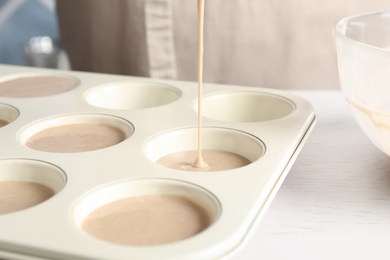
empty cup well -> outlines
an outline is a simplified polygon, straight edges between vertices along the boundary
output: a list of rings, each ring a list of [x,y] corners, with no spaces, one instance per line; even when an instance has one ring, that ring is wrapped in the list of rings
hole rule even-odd
[[[293,102],[283,97],[258,91],[234,91],[232,92],[226,92],[210,94],[203,97],[202,106],[202,115],[205,117],[221,121],[236,122],[259,122],[278,119],[289,115],[296,108]],[[193,109],[197,110],[197,105],[195,104]]]
[[[179,98],[181,94],[179,90],[171,86],[163,84],[155,83],[139,82],[124,81],[120,82],[114,82],[95,87],[89,90],[85,94],[85,101],[93,106],[110,109],[115,109],[130,110],[161,106],[173,102]]]

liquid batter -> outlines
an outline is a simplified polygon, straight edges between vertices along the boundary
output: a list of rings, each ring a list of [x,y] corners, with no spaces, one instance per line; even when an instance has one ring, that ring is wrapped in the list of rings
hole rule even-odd
[[[31,207],[40,203],[46,200],[54,195],[54,191],[48,187],[38,183],[23,181],[0,181],[0,214],[3,214],[17,211]]]
[[[169,243],[190,237],[200,232],[210,225],[211,220],[206,210],[194,203],[182,197],[166,195],[150,195],[146,196],[131,197],[118,200],[103,206],[92,212],[85,220],[82,225],[82,229],[88,233],[98,238],[115,243],[129,245],[156,245]]]
[[[26,146],[39,151],[64,153],[81,152],[100,149],[114,145],[123,141],[126,137],[125,133],[121,130],[112,126],[101,124],[72,124],[68,125],[64,125],[50,128],[41,131],[29,138],[26,143]]]
[[[366,115],[370,120],[375,127],[380,128],[386,129],[390,129],[390,113],[388,113],[370,108],[367,105],[350,100],[352,99],[347,99],[347,102],[362,113]]]
[[[206,169],[210,167],[203,158],[202,154],[201,139],[202,117],[202,93],[203,71],[203,39],[204,17],[204,0],[198,0],[198,146],[197,155],[195,160],[192,164],[192,167],[200,169],[204,168]]]
[[[213,150],[203,150],[202,153],[205,159],[208,163],[207,167],[193,167],[192,164],[193,158],[197,157],[197,151],[184,151],[171,154],[165,156],[159,159],[157,163],[166,167],[180,170],[205,172],[212,171],[221,171],[233,169],[237,168],[242,167],[251,163],[249,160],[237,154],[223,151]]]
[[[70,90],[76,87],[79,83],[77,80],[69,77],[49,76],[36,76],[34,77],[24,77],[18,78],[11,80],[0,82],[0,96],[2,97],[21,98],[40,97],[53,95],[62,93]]]
[[[159,159],[156,163],[170,168],[189,171],[197,171],[201,172],[214,171],[219,171],[228,170],[244,166],[250,163],[250,161],[243,157],[237,154],[223,151],[210,150],[202,151],[201,142],[202,144],[202,98],[203,64],[203,39],[204,17],[204,8],[205,0],[198,0],[198,136],[197,151],[185,151],[167,155]]]
[[[3,120],[0,119],[0,127],[7,125],[9,123],[7,121]]]

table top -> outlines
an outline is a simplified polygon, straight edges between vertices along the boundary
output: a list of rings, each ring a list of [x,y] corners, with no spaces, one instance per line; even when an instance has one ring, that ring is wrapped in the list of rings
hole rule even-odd
[[[312,103],[317,115],[317,124],[314,129],[268,210],[246,246],[231,259],[237,260],[268,259],[266,260],[295,259],[303,260],[340,259],[390,259],[390,251],[387,247],[390,241],[390,158],[375,147],[364,134],[354,119],[352,114],[340,91],[330,90],[328,91],[294,91],[292,92],[305,98]]]

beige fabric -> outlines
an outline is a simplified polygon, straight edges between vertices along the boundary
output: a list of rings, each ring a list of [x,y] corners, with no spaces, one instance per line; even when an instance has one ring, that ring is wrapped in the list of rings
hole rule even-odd
[[[149,69],[146,43],[145,42],[146,36],[143,7],[144,9],[144,0],[84,0],[80,1],[58,0],[57,2],[59,27],[61,35],[61,42],[70,59],[72,67],[76,70],[120,74],[126,74],[144,76],[149,76]]]
[[[173,31],[172,6],[172,1],[168,0],[146,0],[145,5],[145,9],[146,35],[147,35],[146,42],[148,51],[149,71],[149,76],[156,78],[177,78],[177,73],[176,58],[174,46]]]
[[[302,0],[206,0],[205,31],[204,82],[209,82],[277,88],[338,88],[335,47],[332,36],[332,29],[335,22],[342,17],[363,12],[380,11],[388,8],[388,0],[332,0],[324,1]],[[195,81],[197,76],[197,9],[197,0],[87,0],[79,1],[57,0],[57,6],[62,42],[70,57],[73,68],[79,70],[189,80]]]

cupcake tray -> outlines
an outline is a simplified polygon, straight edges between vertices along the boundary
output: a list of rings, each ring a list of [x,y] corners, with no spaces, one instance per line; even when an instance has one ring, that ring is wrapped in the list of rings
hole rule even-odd
[[[0,129],[0,180],[21,179],[28,177],[18,175],[18,169],[29,168],[37,170],[28,179],[52,187],[56,192],[53,197],[35,206],[16,212],[0,215],[0,259],[103,259],[224,259],[232,255],[245,245],[273,199],[315,124],[315,116],[312,106],[302,98],[280,90],[262,88],[208,84],[203,84],[203,100],[202,127],[203,148],[234,152],[252,161],[249,165],[232,170],[212,172],[193,172],[170,169],[157,164],[156,160],[164,155],[179,151],[197,149],[196,129],[197,125],[197,83],[92,73],[62,71],[16,66],[0,65],[0,86],[8,81],[21,78],[27,80],[46,76],[73,79],[76,83],[75,88],[55,95],[31,97],[10,97],[0,96],[0,119],[11,121]],[[82,222],[91,211],[109,202],[128,197],[153,194],[179,195],[198,204],[207,210],[212,218],[212,224],[199,234],[180,241],[156,246],[131,246],[115,244],[98,239],[84,232],[80,227]],[[122,142],[102,149],[82,152],[66,153],[37,151],[26,146],[26,141],[32,134],[49,127],[83,122],[109,124],[122,130],[127,137]]]

